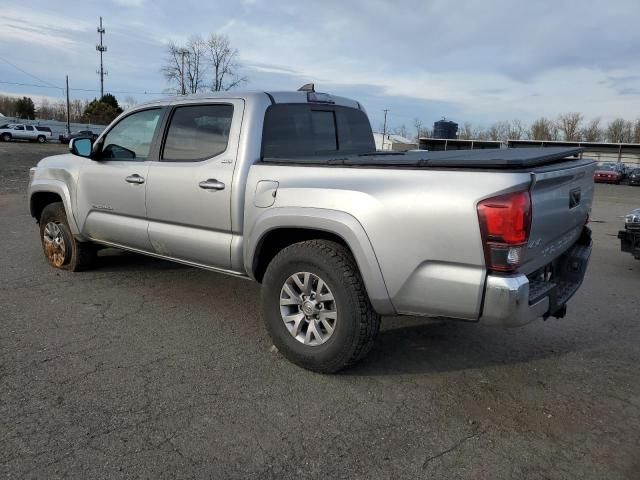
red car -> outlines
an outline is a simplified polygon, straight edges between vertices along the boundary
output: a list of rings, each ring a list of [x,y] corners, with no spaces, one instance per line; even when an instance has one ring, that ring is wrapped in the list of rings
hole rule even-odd
[[[618,171],[612,167],[605,166],[601,166],[594,173],[594,181],[597,183],[608,183],[619,184],[622,179],[622,174]]]

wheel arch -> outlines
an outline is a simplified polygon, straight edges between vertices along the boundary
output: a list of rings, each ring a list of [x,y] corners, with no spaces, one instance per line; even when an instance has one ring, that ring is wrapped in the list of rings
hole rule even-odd
[[[29,194],[29,207],[32,218],[33,216],[38,222],[42,212],[47,205],[57,202],[62,202],[64,206],[71,232],[75,235],[81,235],[71,209],[71,199],[68,187],[63,182],[55,181],[49,181],[46,183],[35,182],[30,185]]]
[[[245,244],[245,269],[251,277],[260,282],[269,263],[278,252],[292,244],[311,239],[321,239],[334,241],[348,248],[356,261],[372,305],[377,312],[384,315],[394,314],[395,310],[391,302],[378,261],[370,241],[363,227],[353,216],[341,211],[310,208],[271,208],[256,220]]]

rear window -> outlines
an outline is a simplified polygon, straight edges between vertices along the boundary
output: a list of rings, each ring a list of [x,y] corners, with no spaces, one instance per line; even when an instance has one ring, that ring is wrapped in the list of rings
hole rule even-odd
[[[360,110],[346,107],[305,104],[277,104],[269,107],[266,113],[263,134],[263,158],[294,158],[320,156],[338,153],[347,154],[369,153],[376,150],[371,129],[367,116]]]

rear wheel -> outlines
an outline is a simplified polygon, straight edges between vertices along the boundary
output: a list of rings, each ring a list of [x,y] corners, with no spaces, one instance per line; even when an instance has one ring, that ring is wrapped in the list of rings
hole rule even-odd
[[[44,253],[50,265],[57,268],[73,271],[79,271],[92,267],[96,259],[97,251],[95,245],[89,242],[80,242],[75,239],[71,232],[64,207],[61,201],[47,205],[43,210],[39,220],[41,240]]]
[[[292,245],[280,251],[268,266],[263,280],[262,295],[263,314],[266,327],[275,345],[288,360],[306,369],[326,373],[335,372],[364,358],[373,345],[379,331],[380,317],[372,308],[356,264],[348,249],[342,245],[331,241],[310,240]]]
[[[5,142],[9,142],[12,138],[11,134],[6,132],[2,134],[2,140]]]

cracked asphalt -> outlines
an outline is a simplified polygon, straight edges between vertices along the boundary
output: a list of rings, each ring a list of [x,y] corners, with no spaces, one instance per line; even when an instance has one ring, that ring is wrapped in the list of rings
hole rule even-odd
[[[0,476],[4,478],[150,478],[321,478],[376,479],[421,478],[500,479],[640,479],[640,262],[620,252],[616,234],[623,222],[619,217],[640,204],[640,187],[598,185],[592,217],[595,245],[586,283],[570,303],[567,318],[535,322],[520,329],[504,330],[463,323],[406,318],[386,318],[376,348],[362,364],[334,377],[314,374],[293,366],[272,350],[258,311],[259,286],[250,282],[114,250],[102,250],[96,270],[75,274],[48,268],[39,243],[37,227],[27,212],[25,190],[29,168],[45,155],[65,151],[64,145],[0,144],[0,223],[3,233],[0,254]]]

